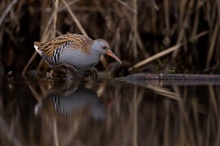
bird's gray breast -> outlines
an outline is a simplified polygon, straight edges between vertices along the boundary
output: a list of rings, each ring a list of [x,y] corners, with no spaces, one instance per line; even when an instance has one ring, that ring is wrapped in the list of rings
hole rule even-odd
[[[60,52],[59,63],[67,63],[74,66],[76,68],[83,71],[90,69],[93,67],[99,62],[101,55],[100,55],[96,53],[91,52],[90,54],[87,54],[79,50],[75,49],[63,49],[61,53]]]

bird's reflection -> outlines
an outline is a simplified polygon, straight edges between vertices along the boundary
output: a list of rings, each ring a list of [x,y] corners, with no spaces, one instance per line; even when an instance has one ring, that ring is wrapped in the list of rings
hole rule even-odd
[[[77,80],[70,80],[66,81],[62,80],[54,80],[53,84],[49,85],[52,86],[47,92],[46,96],[39,101],[36,105],[34,111],[35,114],[38,115],[42,113],[54,114],[55,116],[59,116],[72,117],[77,114],[89,115],[93,117],[95,119],[103,119],[105,114],[103,106],[100,99],[94,91],[85,87]],[[33,89],[32,87],[32,91],[33,93]],[[36,96],[36,92],[35,90],[35,94]]]

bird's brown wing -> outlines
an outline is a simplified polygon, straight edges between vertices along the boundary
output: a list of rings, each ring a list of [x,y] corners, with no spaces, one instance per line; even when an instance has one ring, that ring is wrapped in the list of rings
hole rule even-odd
[[[50,40],[43,43],[35,42],[34,44],[38,46],[38,49],[44,53],[47,57],[52,57],[54,53],[54,52],[57,48],[61,47],[66,48],[64,47],[69,47],[69,49],[78,49],[83,51],[84,53],[89,54],[90,52],[90,46],[92,45],[93,41],[93,40],[88,37],[79,34],[75,34],[67,33],[67,34],[59,36],[55,38]]]

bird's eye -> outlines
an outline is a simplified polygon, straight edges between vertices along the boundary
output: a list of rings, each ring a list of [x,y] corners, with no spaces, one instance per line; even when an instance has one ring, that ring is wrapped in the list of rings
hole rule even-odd
[[[107,46],[103,45],[105,46],[102,46],[102,49],[105,50],[107,49]]]

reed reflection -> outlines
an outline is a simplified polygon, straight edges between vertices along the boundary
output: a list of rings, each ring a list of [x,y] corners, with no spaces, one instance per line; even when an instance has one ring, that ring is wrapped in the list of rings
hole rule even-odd
[[[219,85],[186,86],[184,85],[172,85],[160,86],[154,83],[150,84],[149,83],[136,85],[126,83],[113,80],[98,80],[93,82],[72,80],[68,81],[58,80],[40,79],[42,80],[30,80],[27,84],[31,90],[34,97],[30,95],[30,90],[27,90],[27,85],[25,92],[29,94],[23,94],[24,86],[12,82],[13,88],[7,87],[7,83],[0,83],[2,93],[0,93],[0,106],[0,145],[15,145],[20,142],[20,145],[53,145],[57,146],[74,145],[121,145],[126,146],[130,145],[139,146],[152,145],[150,146],[169,145],[175,145],[182,146],[189,145],[193,146],[202,145],[220,145],[220,117],[220,99]]]

